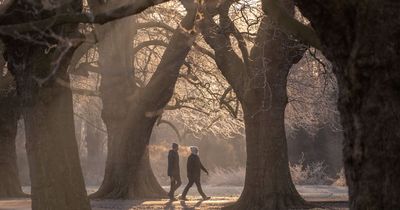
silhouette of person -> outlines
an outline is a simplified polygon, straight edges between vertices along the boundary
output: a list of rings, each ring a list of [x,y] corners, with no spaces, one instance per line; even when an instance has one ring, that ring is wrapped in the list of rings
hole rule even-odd
[[[179,148],[179,145],[175,143],[172,144],[172,148],[169,152],[168,157],[168,175],[170,178],[171,184],[170,191],[168,194],[169,198],[172,200],[176,200],[174,194],[176,190],[180,187],[181,183],[180,171],[179,162],[179,156],[178,152]]]
[[[187,200],[186,197],[187,194],[189,189],[194,185],[192,184],[196,184],[198,191],[205,201],[206,200],[210,199],[210,197],[206,196],[202,189],[200,179],[201,170],[203,170],[207,175],[209,174],[207,170],[202,164],[198,155],[200,150],[196,147],[192,146],[191,148],[190,146],[191,154],[188,158],[187,165],[187,176],[189,181],[182,194],[181,199],[183,200]]]

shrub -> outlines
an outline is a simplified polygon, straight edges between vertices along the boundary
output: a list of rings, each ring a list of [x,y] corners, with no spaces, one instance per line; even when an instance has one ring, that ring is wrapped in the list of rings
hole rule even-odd
[[[308,165],[304,165],[304,159],[302,159],[296,164],[290,164],[290,171],[294,184],[299,185],[326,185],[332,183],[332,179],[328,177],[326,172],[326,167],[323,162],[318,162],[312,163]],[[217,168],[211,172],[209,177],[205,180],[208,185],[217,186],[243,186],[245,177],[245,167],[240,167],[235,169],[229,169]]]
[[[338,179],[331,185],[338,186],[347,186],[345,176],[344,169],[343,167],[337,175]]]
[[[308,165],[304,165],[304,158],[303,158],[296,164],[290,164],[290,171],[294,184],[299,185],[325,185],[330,183],[331,181],[326,172],[326,167],[323,162],[315,162]]]

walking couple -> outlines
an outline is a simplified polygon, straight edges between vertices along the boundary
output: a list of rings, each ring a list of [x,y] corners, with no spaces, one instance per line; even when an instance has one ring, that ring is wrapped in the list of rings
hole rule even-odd
[[[205,201],[211,198],[206,196],[202,189],[200,181],[200,175],[202,169],[207,175],[209,174],[206,168],[202,164],[198,155],[200,150],[196,147],[190,146],[191,154],[188,158],[187,165],[187,176],[189,181],[182,194],[180,198],[182,200],[187,200],[186,197],[188,190],[195,184],[196,184],[198,191]],[[169,152],[168,157],[168,176],[170,177],[171,183],[170,192],[168,193],[170,200],[176,200],[174,194],[177,189],[181,184],[178,149],[179,151],[179,145],[173,142],[172,148]]]

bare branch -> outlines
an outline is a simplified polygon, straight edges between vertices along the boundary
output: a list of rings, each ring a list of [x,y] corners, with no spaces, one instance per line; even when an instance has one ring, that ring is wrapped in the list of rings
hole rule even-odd
[[[52,27],[57,25],[77,23],[103,24],[119,19],[140,13],[150,7],[169,1],[170,0],[136,0],[134,3],[118,7],[118,8],[94,15],[91,13],[71,13],[59,14],[43,20],[27,22],[18,24],[6,25],[0,26],[0,34],[10,36],[21,33],[32,32],[30,31],[46,30]]]
[[[278,0],[262,0],[263,6],[263,11],[277,23],[280,25],[285,32],[293,35],[297,38],[303,42],[312,46],[317,49],[321,49],[321,43],[317,35],[313,29],[309,27],[304,25],[300,22],[288,14],[284,8],[280,4]]]

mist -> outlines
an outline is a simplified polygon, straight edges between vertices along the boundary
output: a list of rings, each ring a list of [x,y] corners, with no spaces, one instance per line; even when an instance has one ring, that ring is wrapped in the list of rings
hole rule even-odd
[[[301,0],[218,0],[157,0],[95,0],[41,1],[2,0],[0,7],[0,209],[64,210],[119,209],[220,209],[239,210],[256,209],[275,210],[298,209],[399,209],[399,140],[398,129],[399,113],[398,86],[399,70],[398,35],[399,23],[394,2],[370,2],[361,4],[331,1],[317,2]]]

